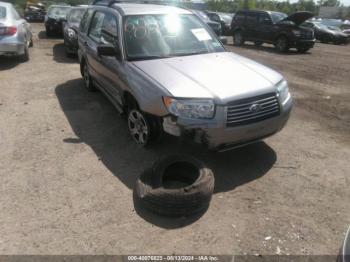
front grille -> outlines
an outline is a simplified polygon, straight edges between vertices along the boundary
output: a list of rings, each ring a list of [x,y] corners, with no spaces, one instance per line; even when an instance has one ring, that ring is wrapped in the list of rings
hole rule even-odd
[[[312,40],[314,38],[314,34],[313,31],[301,31],[301,37],[299,38],[306,40]]]
[[[280,114],[280,110],[278,101],[276,93],[270,93],[262,95],[231,102],[227,104],[227,119],[226,126],[229,127],[251,124],[277,116]]]

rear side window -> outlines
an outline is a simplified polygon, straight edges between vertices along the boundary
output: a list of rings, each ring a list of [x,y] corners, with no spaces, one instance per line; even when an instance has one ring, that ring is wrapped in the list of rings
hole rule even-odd
[[[86,33],[88,31],[89,23],[90,20],[93,13],[93,9],[88,9],[84,14],[81,20],[79,28],[82,33]]]
[[[94,41],[99,43],[101,40],[102,32],[102,28],[104,20],[105,14],[97,11],[93,17],[90,27],[89,33],[89,37],[94,40]]]
[[[265,13],[261,13],[259,16],[259,23],[265,24],[270,23],[272,22],[270,17],[269,15]]]
[[[117,41],[118,32],[117,21],[116,17],[111,14],[109,14],[107,13],[104,18],[104,20],[101,33],[101,41],[106,44],[110,44],[115,45]]]
[[[21,19],[17,11],[13,8],[12,9],[12,14],[14,19],[16,20],[20,20]]]
[[[257,19],[258,15],[255,13],[248,13],[246,17],[246,20],[247,24],[255,24],[257,23]]]
[[[243,22],[245,19],[245,14],[243,13],[237,13],[234,18],[235,21],[238,22]]]
[[[5,19],[6,17],[7,11],[6,13],[6,8],[4,7],[0,7],[0,19]]]

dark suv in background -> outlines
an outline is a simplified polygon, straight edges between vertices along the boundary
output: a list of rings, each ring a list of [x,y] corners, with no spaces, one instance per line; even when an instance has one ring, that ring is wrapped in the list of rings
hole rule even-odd
[[[291,48],[296,48],[300,52],[306,52],[314,46],[315,40],[313,29],[304,28],[299,26],[305,21],[313,17],[312,13],[304,11],[295,13],[289,16],[283,13],[267,11],[259,11],[245,10],[243,11],[238,11],[234,17],[231,25],[233,37],[233,43],[238,46],[243,45],[245,41],[252,41],[257,47],[265,43],[270,43],[275,45],[276,49],[280,52],[286,52]]]

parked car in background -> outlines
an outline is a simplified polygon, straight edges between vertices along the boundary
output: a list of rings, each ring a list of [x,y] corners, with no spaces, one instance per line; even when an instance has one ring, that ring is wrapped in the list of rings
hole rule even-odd
[[[204,22],[210,26],[213,31],[214,31],[217,36],[221,36],[222,35],[222,31],[221,24],[218,22],[213,21],[209,18],[205,12],[198,10],[191,10],[192,12]]]
[[[85,10],[86,12],[86,7],[82,6],[78,7],[72,7],[69,12],[67,16],[66,22],[64,24],[64,28],[63,32],[64,36],[64,44],[66,53],[69,57],[77,54],[78,44],[78,38],[77,40],[79,25],[82,17],[83,17]]]
[[[231,35],[231,25],[232,19],[234,14],[229,13],[215,12],[207,11],[206,13],[209,18],[213,21],[217,22],[221,24],[222,32],[223,35]]]
[[[39,3],[37,4],[29,4],[27,5],[25,10],[24,11],[24,18],[29,22],[44,22],[45,16],[46,14],[45,7],[43,4]]]
[[[342,31],[344,34],[348,35],[349,38],[350,36],[350,29],[346,29]]]
[[[320,22],[315,22],[307,21],[302,24],[303,27],[310,28],[314,30],[316,39],[321,42],[324,43],[343,44],[347,44],[349,41],[349,36],[343,32],[338,28],[334,26],[330,26],[323,24]]]
[[[46,34],[47,36],[51,36],[55,34],[62,34],[63,32],[63,23],[66,21],[68,13],[71,8],[70,6],[58,5],[51,5],[48,9],[47,14],[45,18],[45,22]]]
[[[300,52],[306,52],[314,46],[315,40],[313,30],[303,27],[299,27],[302,23],[313,16],[313,14],[309,12],[298,12],[288,16],[283,13],[268,11],[258,11],[244,10],[242,11],[238,11],[233,18],[231,28],[232,28],[234,45],[238,46],[243,45],[245,41],[252,41],[257,47],[265,43],[270,43],[275,45],[276,49],[280,52],[286,52],[291,48],[296,48]]]
[[[29,47],[33,45],[32,34],[30,24],[20,17],[15,9],[11,3],[0,2],[0,55],[13,56],[18,56],[24,61],[29,60]]]
[[[119,111],[127,115],[129,132],[134,141],[143,146],[155,141],[163,131],[175,136],[182,136],[217,150],[224,150],[261,140],[281,130],[288,120],[292,105],[292,100],[286,80],[278,73],[253,61],[230,52],[226,52],[222,44],[214,33],[194,14],[188,10],[170,6],[160,5],[113,2],[107,6],[89,6],[80,24],[78,53],[81,72],[87,90],[91,91],[97,88],[102,91]]]

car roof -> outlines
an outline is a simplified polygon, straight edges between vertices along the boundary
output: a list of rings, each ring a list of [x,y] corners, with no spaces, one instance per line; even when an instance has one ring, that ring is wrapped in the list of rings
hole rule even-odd
[[[157,14],[191,14],[191,12],[185,9],[180,8],[172,6],[163,5],[149,4],[127,3],[116,3],[111,5],[111,8],[118,10],[120,14],[125,16],[126,15]]]
[[[11,3],[3,2],[0,1],[0,6],[9,8],[9,7],[13,6]]]

